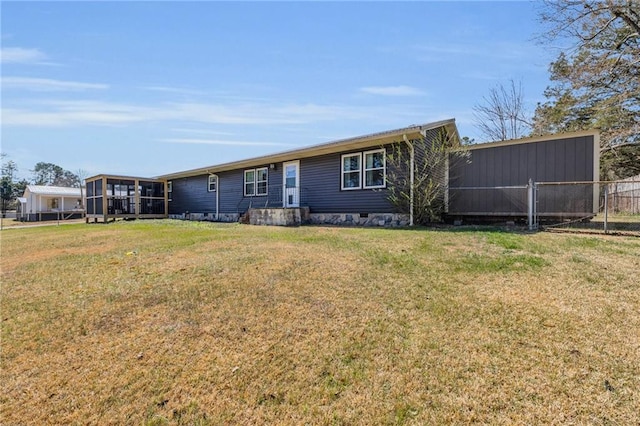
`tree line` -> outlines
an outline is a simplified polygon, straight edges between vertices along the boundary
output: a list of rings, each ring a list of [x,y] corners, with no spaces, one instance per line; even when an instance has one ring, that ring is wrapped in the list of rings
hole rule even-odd
[[[532,115],[525,110],[523,99],[522,84],[511,80],[509,84],[496,86],[474,109],[477,127],[483,136],[491,140],[516,139],[522,137],[592,129],[601,130],[601,180],[620,179],[640,174],[640,2],[626,0],[544,0],[539,19],[549,29],[539,37],[540,43],[550,47],[558,43],[569,44],[549,66],[551,84],[544,92],[545,101],[538,104]]]

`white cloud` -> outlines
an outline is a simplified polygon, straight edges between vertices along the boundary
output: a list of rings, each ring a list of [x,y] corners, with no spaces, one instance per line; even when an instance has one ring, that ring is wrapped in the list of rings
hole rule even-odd
[[[197,139],[181,138],[171,138],[167,139],[162,139],[163,142],[181,144],[199,144],[214,145],[237,146],[294,146],[293,144],[270,142],[245,141],[223,140]]]
[[[389,118],[388,105],[383,107],[371,106],[354,106],[303,104],[278,104],[262,102],[233,104],[179,103],[168,103],[149,106],[144,106],[87,100],[29,100],[20,102],[19,106],[9,106],[5,101],[5,109],[2,110],[3,126],[40,127],[66,127],[88,125],[121,125],[127,123],[175,122],[174,126],[183,128],[193,123],[208,124],[265,126],[302,125],[326,121],[343,120],[369,120],[373,117]],[[406,107],[395,112],[397,116],[408,120],[407,111],[413,109]]]
[[[21,63],[25,64],[42,63],[47,58],[45,54],[38,49],[23,48],[15,47],[6,47],[0,49],[0,58],[2,63]]]
[[[307,123],[347,117],[363,117],[366,113],[358,113],[357,109],[309,104],[299,105],[276,105],[263,103],[232,105],[192,103],[171,103],[150,107],[95,101],[71,101],[45,100],[43,101],[31,101],[28,107],[11,107],[3,109],[2,114],[3,125],[11,126],[32,126],[36,127],[49,126],[106,125],[139,122],[168,121],[215,124],[264,125],[273,125]]]
[[[150,91],[170,93],[173,94],[198,95],[205,93],[200,91],[195,90],[179,88],[174,87],[154,86],[149,86],[141,88]]]
[[[403,85],[398,86],[376,86],[364,87],[360,88],[360,91],[365,93],[377,95],[388,96],[417,96],[426,94],[421,90],[414,87]]]
[[[39,78],[17,77],[3,77],[1,80],[3,89],[23,89],[31,91],[69,91],[92,90],[100,90],[107,89],[110,87],[105,84],[89,83]]]

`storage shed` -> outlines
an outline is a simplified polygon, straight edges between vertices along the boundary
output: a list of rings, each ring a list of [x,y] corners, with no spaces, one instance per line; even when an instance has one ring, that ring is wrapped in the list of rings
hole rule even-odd
[[[530,206],[538,217],[586,217],[595,215],[598,211],[599,187],[599,133],[595,131],[577,132],[473,145],[468,147],[470,153],[469,162],[457,162],[449,168],[448,214],[455,217],[462,216],[513,218],[526,217]]]

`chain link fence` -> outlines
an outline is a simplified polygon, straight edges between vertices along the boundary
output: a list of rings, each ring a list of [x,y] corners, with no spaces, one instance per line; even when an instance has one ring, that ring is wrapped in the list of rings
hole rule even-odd
[[[536,205],[535,224],[544,230],[559,230],[579,232],[613,233],[635,235],[640,236],[640,177],[635,180],[606,181],[596,182],[553,183],[548,182],[535,184],[535,193]],[[584,207],[584,211],[592,208],[592,213],[578,214],[580,207]],[[554,203],[548,204],[548,200],[554,200]],[[565,212],[577,212],[569,215]]]
[[[470,221],[504,221],[525,223],[530,230],[571,230],[577,232],[621,233],[640,236],[640,176],[618,181],[586,182],[537,182],[529,181],[528,185],[516,186],[473,187],[449,187],[447,203],[449,217]]]

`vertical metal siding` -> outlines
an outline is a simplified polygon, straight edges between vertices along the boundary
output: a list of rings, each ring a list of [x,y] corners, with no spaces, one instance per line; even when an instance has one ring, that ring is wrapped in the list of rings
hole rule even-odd
[[[555,140],[474,149],[470,151],[470,163],[461,162],[451,165],[449,184],[451,188],[460,187],[485,187],[526,185],[529,179],[538,182],[559,182],[592,181],[594,174],[594,136],[583,136],[574,138],[559,138]],[[450,203],[449,212],[463,214],[467,212],[484,212],[489,213],[502,211],[501,207],[508,204],[507,196],[499,191],[478,190],[474,191],[458,191]]]

